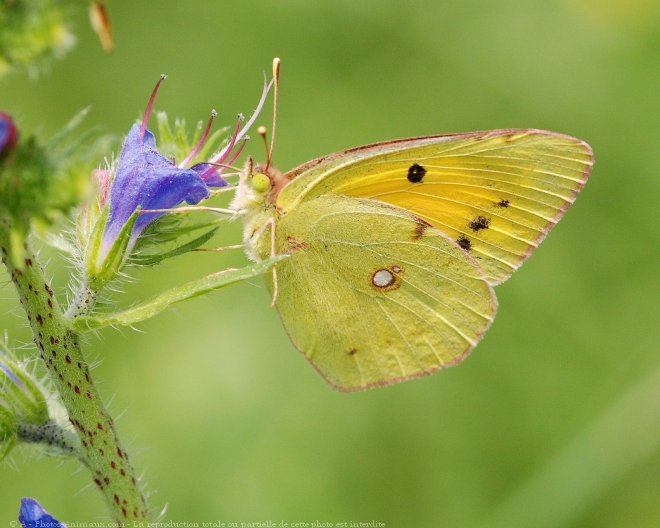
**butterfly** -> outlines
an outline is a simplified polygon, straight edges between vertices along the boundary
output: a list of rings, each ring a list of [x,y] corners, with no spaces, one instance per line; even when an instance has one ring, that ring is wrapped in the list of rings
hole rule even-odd
[[[590,145],[569,135],[533,129],[506,129],[393,140],[354,148],[315,159],[283,174],[268,164],[247,166],[232,205],[244,218],[244,243],[249,257],[258,262],[278,253],[290,256],[276,264],[274,276],[268,279],[281,320],[292,342],[333,388],[343,391],[358,391],[419,377],[461,362],[481,339],[494,318],[498,303],[492,288],[506,280],[521,265],[557,223],[585,183],[594,162]]]

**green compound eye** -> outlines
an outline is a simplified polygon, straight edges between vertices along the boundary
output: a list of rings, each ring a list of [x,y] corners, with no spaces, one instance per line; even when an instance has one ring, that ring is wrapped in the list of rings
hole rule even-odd
[[[262,173],[257,173],[253,175],[252,182],[252,186],[255,192],[260,194],[265,193],[269,189],[271,185],[270,178],[266,175]]]

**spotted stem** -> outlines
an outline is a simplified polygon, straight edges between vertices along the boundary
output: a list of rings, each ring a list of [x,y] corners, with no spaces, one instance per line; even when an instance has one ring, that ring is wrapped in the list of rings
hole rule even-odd
[[[15,287],[31,328],[38,353],[43,361],[67,411],[71,422],[82,444],[80,455],[81,460],[90,470],[93,480],[104,496],[116,522],[126,527],[133,521],[143,521],[149,518],[149,514],[145,499],[140,490],[126,451],[122,448],[112,419],[106,410],[93,382],[88,364],[85,360],[79,342],[79,334],[71,328],[59,305],[36,257],[26,243],[21,261],[17,263],[10,244],[10,220],[0,217],[0,248],[2,259]]]

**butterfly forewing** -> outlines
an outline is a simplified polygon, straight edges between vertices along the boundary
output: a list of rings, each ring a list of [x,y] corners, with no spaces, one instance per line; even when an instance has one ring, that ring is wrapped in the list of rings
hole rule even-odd
[[[371,200],[326,195],[302,203],[283,217],[277,227],[277,251],[292,255],[277,265],[279,288],[277,306],[285,327],[292,340],[332,386],[341,390],[360,390],[423,375],[462,360],[485,332],[495,313],[496,301],[492,291],[474,260],[453,241],[415,216],[401,209]]]
[[[537,246],[570,204],[586,180],[592,164],[592,152],[587,144],[572,137],[538,130],[497,130],[460,135],[420,138],[390,142],[362,147],[316,160],[291,171],[292,182],[283,189],[278,198],[278,206],[285,212],[303,202],[328,193],[367,198],[389,203],[407,210],[440,230],[476,259],[490,284],[496,284],[506,279]]]

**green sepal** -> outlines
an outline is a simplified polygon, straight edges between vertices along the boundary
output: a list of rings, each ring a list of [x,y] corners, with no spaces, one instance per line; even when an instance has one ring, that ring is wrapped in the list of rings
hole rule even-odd
[[[85,263],[86,273],[88,277],[94,276],[97,272],[98,260],[98,256],[100,249],[103,235],[109,214],[109,207],[106,205],[100,214],[93,227],[91,235],[85,250]]]
[[[0,403],[0,462],[5,458],[15,444],[17,439],[17,432],[18,426],[14,414],[9,411]]]
[[[0,368],[0,402],[4,402],[8,410],[14,414],[20,422],[26,422],[38,424],[45,423],[48,419],[48,412],[47,399],[42,388],[33,377],[19,362],[10,349],[6,341],[0,341],[0,362],[3,368]],[[15,376],[18,382],[10,377]]]
[[[150,224],[145,229],[138,238],[135,244],[131,259],[155,255],[165,245],[180,240],[183,236],[188,235],[202,229],[218,226],[227,220],[224,218],[192,223],[185,222],[180,218],[184,215],[171,214],[173,215],[165,215],[156,219]]]
[[[108,326],[118,326],[131,325],[148,319],[158,314],[171,305],[209,292],[240,281],[262,275],[271,269],[274,264],[287,257],[287,255],[280,255],[259,263],[249,265],[239,269],[224,270],[170,289],[145,302],[124,311],[103,315],[78,317],[72,323],[75,329],[81,331],[98,329]]]
[[[98,258],[106,223],[109,215],[107,206],[94,229],[93,237],[91,241],[90,258],[87,263],[88,283],[90,288],[95,291],[99,291],[102,287],[115,278],[120,271],[126,259],[126,253],[132,234],[133,228],[138,217],[138,211],[134,212],[121,229],[114,242],[104,259],[99,263]]]
[[[164,253],[153,255],[137,255],[131,258],[131,262],[137,265],[147,266],[154,265],[161,262],[166,259],[174,257],[191,251],[198,248],[211,239],[216,232],[218,228],[214,227],[192,240]]]

